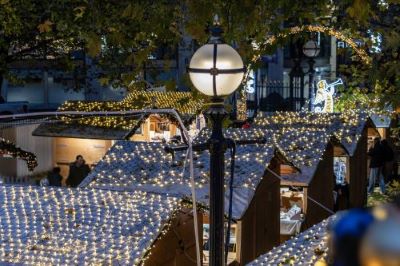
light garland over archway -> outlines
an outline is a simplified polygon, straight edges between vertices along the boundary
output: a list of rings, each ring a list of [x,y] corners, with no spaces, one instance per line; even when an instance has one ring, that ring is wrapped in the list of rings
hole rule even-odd
[[[315,32],[324,33],[334,37],[344,42],[349,45],[366,65],[368,65],[372,62],[372,58],[367,54],[365,50],[359,47],[355,41],[351,38],[347,36],[342,32],[329,27],[318,25],[304,25],[302,26],[297,26],[289,28],[287,32],[276,35],[271,36],[262,44],[259,46],[267,46],[272,45],[276,43],[278,39],[286,38],[286,37],[304,32]],[[253,58],[250,64],[254,64],[261,56],[261,54],[256,54]]]
[[[269,37],[258,47],[264,47],[274,45],[279,39],[286,38],[289,36],[298,34],[304,32],[315,32],[324,33],[334,37],[344,42],[350,46],[354,50],[357,55],[366,65],[370,65],[373,59],[367,54],[365,50],[359,47],[355,41],[351,38],[347,36],[342,32],[329,27],[318,25],[304,25],[302,26],[297,26],[289,28],[287,32],[281,33]],[[245,92],[242,92],[241,99],[241,104],[238,105],[238,118],[242,120],[246,119],[247,113],[247,109],[246,104],[247,96]],[[258,54],[254,55],[249,65],[248,65],[243,84],[247,82],[249,75],[253,65],[262,57],[261,50],[262,49],[258,49]]]

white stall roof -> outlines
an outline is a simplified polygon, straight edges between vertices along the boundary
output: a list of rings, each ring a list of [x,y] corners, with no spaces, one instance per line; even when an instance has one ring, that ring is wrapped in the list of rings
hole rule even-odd
[[[116,192],[92,189],[74,189],[60,188],[0,185],[0,264],[33,265],[131,265],[136,264],[143,258],[153,242],[159,235],[173,214],[180,206],[180,200],[166,195],[157,195],[144,192]]]
[[[315,225],[279,246],[274,248],[266,254],[262,255],[253,261],[247,264],[248,266],[286,265],[313,265],[320,259],[326,258],[328,249],[327,242],[327,231],[329,224],[336,218],[335,214],[327,219]]]
[[[186,152],[176,152],[174,157],[164,151],[164,145],[160,143],[148,143],[125,141],[118,141],[107,153],[81,185],[90,187],[123,191],[134,191],[138,190],[171,195],[182,198],[191,198],[191,194],[188,162],[185,158]],[[237,147],[236,153],[233,201],[233,219],[241,218],[253,197],[255,190],[264,175],[266,169],[274,155],[274,149],[264,144],[252,144]],[[197,198],[198,202],[208,205],[209,199],[209,151],[194,152],[194,169]],[[225,170],[226,192],[225,208],[228,212],[228,207],[230,167],[230,153],[226,152],[225,156],[226,166]]]

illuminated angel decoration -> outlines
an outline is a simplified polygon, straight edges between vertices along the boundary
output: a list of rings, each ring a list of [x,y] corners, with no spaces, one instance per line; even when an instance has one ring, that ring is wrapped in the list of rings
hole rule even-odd
[[[333,112],[334,102],[335,86],[344,84],[343,83],[342,79],[338,79],[338,80],[334,82],[329,84],[324,80],[320,80],[317,84],[317,90],[315,98],[313,105],[316,105],[322,103],[324,104],[322,110],[321,107],[315,107],[315,112]]]

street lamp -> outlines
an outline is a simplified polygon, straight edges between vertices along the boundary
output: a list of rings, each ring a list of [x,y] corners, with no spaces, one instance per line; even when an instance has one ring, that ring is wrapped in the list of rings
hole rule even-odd
[[[208,43],[199,48],[194,54],[190,62],[188,70],[190,78],[194,86],[202,93],[211,97],[211,103],[210,108],[205,112],[212,124],[212,133],[208,142],[208,148],[210,152],[210,195],[209,199],[210,205],[210,266],[216,266],[224,265],[224,174],[225,170],[224,161],[224,154],[227,147],[227,143],[222,132],[222,121],[226,117],[227,113],[224,107],[224,97],[229,95],[235,91],[242,82],[245,70],[242,59],[236,50],[224,43],[221,37],[222,33],[217,16],[214,19],[214,24],[211,30],[211,36]]]
[[[310,59],[308,60],[309,68],[309,72],[308,70],[309,78],[309,97],[310,99],[309,104],[309,110],[312,111],[312,104],[314,101],[314,76],[315,72],[314,67],[315,62],[314,58],[317,57],[320,51],[320,48],[317,42],[311,40],[307,42],[306,42],[303,47],[303,54]]]

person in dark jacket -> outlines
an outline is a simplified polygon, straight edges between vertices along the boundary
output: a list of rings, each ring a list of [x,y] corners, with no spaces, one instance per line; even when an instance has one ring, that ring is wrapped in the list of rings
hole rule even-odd
[[[67,180],[67,185],[73,187],[77,187],[89,173],[90,172],[90,168],[89,167],[85,162],[82,155],[78,155],[76,158],[76,161],[71,164],[69,170],[69,174]]]
[[[381,138],[377,137],[374,140],[374,145],[373,147],[369,149],[368,154],[371,158],[370,161],[370,173],[369,178],[368,193],[372,193],[374,189],[375,185],[376,179],[379,178],[379,182],[380,188],[382,193],[385,193],[385,184],[383,175],[382,170],[382,168],[384,164],[384,152],[381,144],[380,143],[380,139]]]
[[[49,186],[52,186],[61,187],[62,179],[63,178],[60,174],[61,169],[59,168],[61,167],[54,167],[52,171],[48,174],[47,178],[49,183]]]
[[[394,153],[387,140],[385,139],[381,141],[382,150],[383,152],[384,162],[382,170],[386,182],[388,182],[392,180],[393,176],[393,172],[394,166],[393,168]]]

